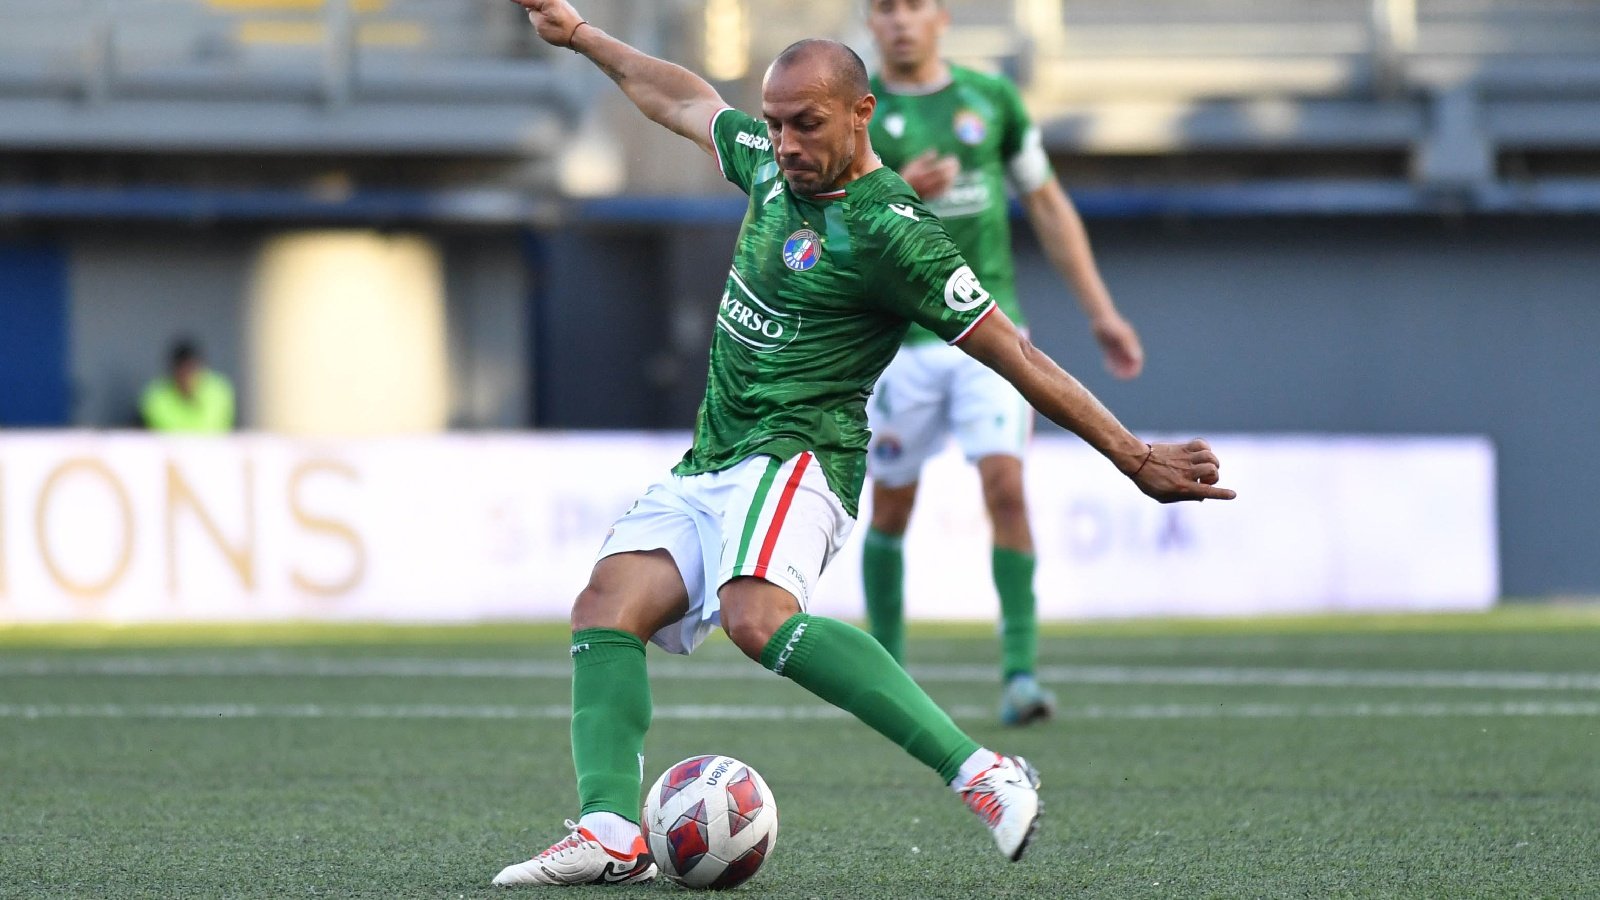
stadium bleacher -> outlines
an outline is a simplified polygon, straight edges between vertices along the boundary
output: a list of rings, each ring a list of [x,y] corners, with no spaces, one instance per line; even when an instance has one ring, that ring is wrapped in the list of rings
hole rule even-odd
[[[959,60],[1006,70],[1021,82],[1051,151],[1096,209],[1146,208],[1150,190],[1191,195],[1182,208],[1386,212],[1426,209],[1439,197],[1484,210],[1600,209],[1600,6],[1586,0],[1137,0],[950,0],[954,26],[947,45]],[[509,3],[416,0],[13,0],[0,8],[0,153],[50,152],[378,157],[490,163],[462,170],[446,165],[359,184],[562,194],[553,171],[578,120],[595,142],[636,148],[624,195],[659,193],[662,177],[650,168],[654,136],[646,123],[602,112],[617,101],[594,73],[534,40]],[[585,11],[645,47],[695,66],[706,61],[710,17],[733,8],[752,23],[739,76],[718,86],[738,105],[753,104],[765,59],[791,39],[837,32],[865,46],[857,0],[820,0],[801,9],[777,0],[660,4],[585,3]],[[8,177],[9,210],[44,209],[17,191],[49,189],[36,179]],[[673,187],[678,193],[707,194],[715,185],[695,180]],[[1117,203],[1096,200],[1100,189],[1121,191]],[[167,172],[143,180],[173,186]]]
[[[538,156],[550,152],[578,104],[569,71],[527,37],[509,5],[431,3],[409,0],[11,0],[0,12],[0,150],[135,150],[428,153]]]
[[[1038,42],[1031,86],[1058,148],[1105,153],[1181,152],[1186,149],[1254,151],[1289,148],[1328,150],[1395,150],[1413,154],[1412,175],[1425,182],[1486,183],[1494,179],[1502,154],[1600,147],[1600,5],[1572,0],[1379,0],[1333,0],[1291,4],[1238,0],[1201,3],[1077,1],[1064,4],[1059,30]]]

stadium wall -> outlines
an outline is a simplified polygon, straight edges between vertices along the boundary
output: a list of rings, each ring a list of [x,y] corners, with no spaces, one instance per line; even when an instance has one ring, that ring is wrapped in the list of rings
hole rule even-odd
[[[342,619],[419,621],[564,618],[608,529],[648,485],[661,479],[689,441],[686,432],[451,436],[394,439],[174,438],[126,433],[44,433],[0,437],[0,622]],[[1028,490],[1034,499],[1040,611],[1047,619],[1168,615],[1238,615],[1343,611],[1484,609],[1497,599],[1492,447],[1480,439],[1216,436],[1219,449],[1238,463],[1237,486],[1251,503],[1159,506],[1145,499],[1090,449],[1065,436],[1038,441]],[[974,471],[952,450],[929,464],[920,514],[907,539],[912,614],[929,619],[992,619],[998,603],[989,576],[986,522]],[[860,528],[807,599],[809,610],[854,618],[860,616]],[[1321,458],[1330,474],[1315,481],[1303,477],[1304,459]]]
[[[60,246],[47,241],[0,241],[0,427],[45,427],[66,424],[70,411],[70,388],[67,376],[68,307],[67,264]]]
[[[69,361],[73,398],[70,422],[87,427],[127,427],[137,424],[137,400],[144,383],[163,372],[168,348],[176,335],[198,338],[212,366],[233,378],[240,403],[240,427],[252,428],[257,422],[251,402],[254,388],[248,338],[250,293],[259,249],[272,232],[241,228],[192,229],[155,227],[146,231],[85,229],[63,235],[59,242],[68,258]],[[520,234],[433,234],[444,261],[451,424],[458,427],[515,428],[529,423],[533,381],[530,377],[531,283]]]
[[[1148,376],[1130,384],[1115,384],[1103,373],[1068,304],[1033,303],[1043,345],[1089,376],[1092,387],[1135,426],[1204,433],[1209,431],[1486,434],[1497,446],[1503,587],[1510,597],[1600,593],[1600,519],[1594,512],[1600,473],[1589,458],[1600,437],[1600,271],[1594,219],[1504,219],[1454,221],[1196,222],[1164,228],[1155,223],[1099,223],[1094,232],[1108,281],[1148,343]],[[1026,296],[1047,296],[1052,282],[1037,253],[1030,250],[1021,277]],[[1316,459],[1308,459],[1306,478],[1322,478]]]

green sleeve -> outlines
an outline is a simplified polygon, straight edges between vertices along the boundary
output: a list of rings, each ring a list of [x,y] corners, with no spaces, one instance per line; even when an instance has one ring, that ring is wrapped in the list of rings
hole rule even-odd
[[[715,114],[710,124],[711,135],[718,166],[725,179],[747,194],[762,180],[757,174],[769,163],[775,171],[776,166],[765,123],[733,108],[724,108]]]
[[[1026,194],[1054,179],[1055,174],[1043,145],[1041,133],[1032,121],[1020,94],[1015,85],[1003,78],[995,78],[1003,122],[1000,146],[1001,158],[1005,165],[1007,178],[1013,190],[1020,195]]]
[[[1002,159],[1009,162],[1022,151],[1026,135],[1033,124],[1017,88],[1008,80],[996,77],[993,82],[997,90],[999,106],[1003,120],[1000,147]]]
[[[863,260],[868,260],[864,274],[874,289],[870,295],[876,306],[924,327],[952,345],[963,337],[996,306],[988,291],[984,289],[939,220],[908,191],[903,198],[892,198],[866,217]]]

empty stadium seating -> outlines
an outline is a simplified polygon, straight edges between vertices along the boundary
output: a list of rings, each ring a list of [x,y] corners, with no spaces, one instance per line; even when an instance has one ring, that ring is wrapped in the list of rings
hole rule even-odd
[[[1555,177],[1589,197],[1600,173],[1600,4],[1589,0],[982,0],[949,0],[954,23],[945,48],[957,59],[1006,70],[1021,82],[1052,152],[1112,181],[1142,182],[1207,171],[1238,180],[1266,176],[1401,179],[1436,191],[1503,191],[1508,180]],[[598,92],[615,104],[610,88],[575,59],[539,44],[510,3],[491,0],[9,0],[0,7],[0,153],[35,151],[415,155],[535,163],[556,158]],[[868,47],[858,0],[732,0],[752,26],[742,74],[718,86],[736,103],[753,104],[764,61],[791,39],[828,32]],[[664,4],[600,0],[582,5],[597,22],[656,53],[705,69],[707,2]],[[590,116],[588,134],[639,148],[650,125],[625,117],[599,124]]]

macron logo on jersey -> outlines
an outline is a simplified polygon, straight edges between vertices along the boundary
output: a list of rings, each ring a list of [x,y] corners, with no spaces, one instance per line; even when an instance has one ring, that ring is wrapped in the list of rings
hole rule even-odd
[[[765,136],[760,136],[747,132],[740,131],[735,138],[735,143],[760,151],[771,151],[771,142],[769,138]]]

